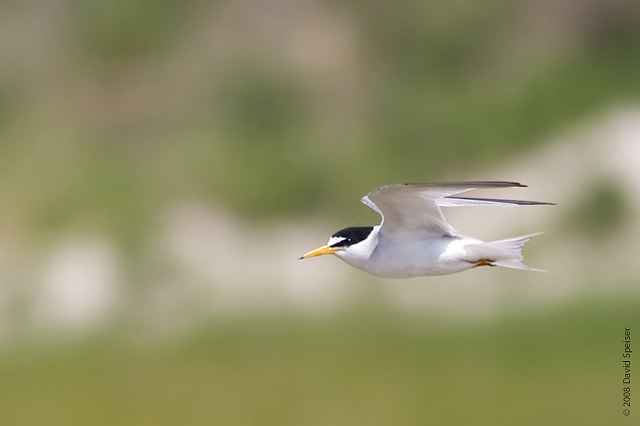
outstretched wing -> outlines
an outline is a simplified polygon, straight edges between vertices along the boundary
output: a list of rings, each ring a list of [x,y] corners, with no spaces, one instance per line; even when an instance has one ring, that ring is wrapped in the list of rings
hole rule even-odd
[[[438,237],[445,235],[458,236],[458,232],[446,221],[439,207],[490,205],[529,205],[550,204],[541,202],[482,198],[454,197],[454,195],[474,189],[491,188],[526,187],[520,183],[499,181],[482,181],[480,182],[462,182],[423,184],[404,184],[384,186],[366,195],[361,201],[381,215],[382,221],[381,234],[394,235],[394,237],[417,237],[421,238]]]

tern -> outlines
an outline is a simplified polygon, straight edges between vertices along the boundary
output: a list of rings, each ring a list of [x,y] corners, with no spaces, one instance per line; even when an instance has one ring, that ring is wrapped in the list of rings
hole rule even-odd
[[[384,186],[367,194],[360,201],[381,215],[382,222],[375,226],[347,227],[333,234],[327,243],[303,255],[302,259],[328,254],[333,254],[350,265],[373,275],[390,278],[405,278],[429,275],[445,275],[481,266],[498,266],[517,269],[540,271],[524,264],[521,252],[523,245],[540,232],[506,239],[488,242],[460,234],[444,218],[440,207],[475,206],[554,205],[546,202],[485,198],[460,197],[456,195],[473,189],[522,188],[527,186],[516,182],[496,181],[479,181],[423,184],[399,184]]]

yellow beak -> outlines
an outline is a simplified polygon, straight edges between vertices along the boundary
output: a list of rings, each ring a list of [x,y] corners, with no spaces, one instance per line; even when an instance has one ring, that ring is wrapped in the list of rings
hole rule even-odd
[[[331,254],[336,252],[340,250],[339,249],[330,247],[326,244],[313,250],[305,254],[301,257],[299,258],[300,260],[308,258],[327,254]]]

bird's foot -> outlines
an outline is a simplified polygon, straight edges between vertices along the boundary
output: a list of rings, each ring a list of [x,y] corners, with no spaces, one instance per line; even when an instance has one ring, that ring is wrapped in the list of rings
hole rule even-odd
[[[486,258],[482,258],[484,259],[481,259],[471,262],[474,266],[474,267],[483,266],[492,266],[490,267],[497,266],[492,262],[495,262],[495,260],[490,259]]]

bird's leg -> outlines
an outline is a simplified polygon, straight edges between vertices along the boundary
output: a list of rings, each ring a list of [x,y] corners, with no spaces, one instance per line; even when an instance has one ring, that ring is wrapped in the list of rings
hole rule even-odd
[[[483,258],[469,263],[471,263],[475,266],[473,267],[484,266],[495,266],[494,262],[496,261],[487,258]]]

